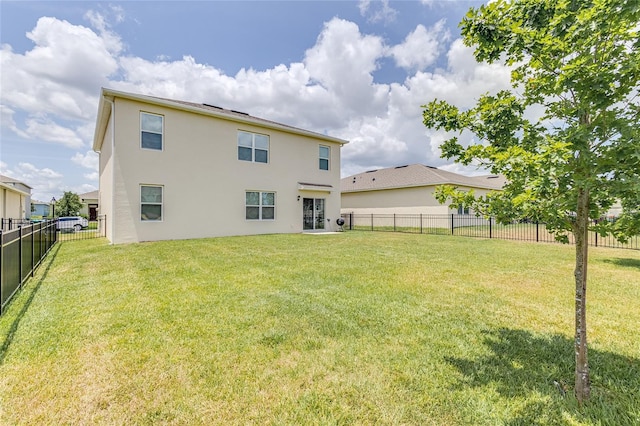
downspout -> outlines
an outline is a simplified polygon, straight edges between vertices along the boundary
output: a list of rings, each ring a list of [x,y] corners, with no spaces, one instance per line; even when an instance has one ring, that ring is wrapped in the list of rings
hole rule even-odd
[[[103,96],[104,100],[110,104],[111,110],[110,116],[111,118],[111,153],[112,157],[111,186],[111,210],[110,214],[113,215],[114,210],[115,194],[115,103],[112,99],[111,101],[107,96]],[[104,221],[105,231],[105,237],[107,234],[107,226],[108,220],[106,217]],[[115,218],[111,218],[111,225],[113,229],[115,223]],[[113,236],[115,235],[114,231],[115,230],[111,229],[112,234],[112,238],[110,240],[111,244],[113,244]]]

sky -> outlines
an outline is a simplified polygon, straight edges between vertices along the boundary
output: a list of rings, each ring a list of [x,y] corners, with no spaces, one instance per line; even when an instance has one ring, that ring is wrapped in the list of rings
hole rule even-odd
[[[461,42],[458,25],[470,7],[479,7],[482,2],[461,0],[376,1],[372,0],[278,1],[0,1],[0,173],[32,186],[32,200],[47,201],[68,191],[80,194],[98,189],[98,155],[91,150],[101,87],[166,98],[215,105],[350,141],[341,151],[341,177],[373,169],[419,163],[473,175],[483,171],[458,166],[440,157],[439,145],[447,138],[446,132],[427,129],[422,123],[422,106],[434,99],[445,100],[461,108],[471,108],[481,94],[508,88],[510,71],[501,64],[476,64],[472,49]],[[463,135],[463,143],[474,143],[471,135]]]

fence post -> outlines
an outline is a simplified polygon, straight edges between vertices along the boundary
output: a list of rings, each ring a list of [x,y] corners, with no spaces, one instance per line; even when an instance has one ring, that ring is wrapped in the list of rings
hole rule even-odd
[[[375,230],[374,229],[374,215],[372,212],[371,217],[371,231]]]
[[[492,236],[492,218],[490,215],[489,220],[489,237],[491,240]]]
[[[39,245],[40,249],[38,257],[40,259],[38,263],[39,263],[43,256],[42,254],[43,252],[43,223],[46,224],[46,222],[40,222],[40,226],[38,236],[39,234]]]
[[[539,242],[539,223],[540,222],[536,221],[536,242]]]
[[[394,222],[394,232],[396,232],[396,216],[395,212],[393,216]]]
[[[35,224],[33,223],[29,226],[31,226],[31,277],[35,276],[34,275],[35,263]]]
[[[23,250],[22,243],[23,245],[22,236],[22,225],[19,225],[18,229],[19,233],[19,238],[18,243],[19,253],[18,258],[19,256],[19,288],[21,288],[23,279],[22,272],[22,254]]]
[[[598,247],[598,233],[596,230],[595,235],[595,247]],[[598,222],[597,218],[596,220],[594,220],[595,225],[597,226]]]
[[[454,214],[451,214],[451,235],[454,235]]]
[[[2,273],[3,263],[3,232],[4,228],[0,229],[0,316],[2,315],[3,311],[3,289]],[[4,219],[1,220],[4,222]]]
[[[420,234],[424,233],[423,232],[423,216],[421,212],[420,214]]]

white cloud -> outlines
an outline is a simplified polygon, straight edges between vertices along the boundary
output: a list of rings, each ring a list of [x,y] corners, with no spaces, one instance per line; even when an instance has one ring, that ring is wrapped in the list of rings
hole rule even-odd
[[[28,136],[25,132],[19,129],[13,117],[15,112],[15,111],[8,107],[4,105],[0,105],[0,125],[9,129],[18,135],[26,139]]]
[[[87,151],[84,155],[81,153],[76,153],[71,159],[72,162],[84,168],[92,169],[97,171],[99,166],[99,158],[98,154],[92,151]]]
[[[72,187],[71,187],[65,190],[78,194],[83,194],[85,193],[94,191],[98,189],[98,187],[92,184],[84,184]],[[87,176],[86,174],[85,177]]]
[[[257,116],[351,140],[342,150],[342,175],[353,174],[367,169],[414,163],[442,166],[447,161],[439,158],[439,145],[447,135],[424,128],[421,106],[436,98],[446,100],[462,108],[471,107],[482,93],[508,87],[509,71],[501,65],[476,64],[470,49],[457,40],[451,43],[442,21],[429,28],[419,25],[397,46],[386,46],[383,37],[362,33],[355,23],[337,18],[326,22],[314,45],[307,49],[302,62],[282,64],[266,70],[243,69],[231,76],[212,66],[200,63],[191,55],[172,61],[168,59],[152,61],[133,56],[125,56],[121,38],[113,32],[109,21],[121,19],[90,11],[85,17],[96,30],[52,18],[41,18],[29,35],[36,45],[24,54],[16,54],[6,44],[1,51],[2,78],[1,109],[2,125],[22,136],[56,143],[75,150],[86,149],[93,136],[100,86],[156,96],[198,102],[204,102],[248,112]],[[64,187],[62,175],[50,169],[38,169],[28,163],[22,163],[9,171],[36,188],[35,193],[50,197],[65,189],[86,192],[96,188],[89,184]],[[405,81],[391,84],[377,84],[373,76],[381,61],[389,57],[410,73]],[[72,163],[86,169],[84,179],[96,182],[97,155],[83,150],[69,157]],[[371,14],[374,8],[389,8],[388,2],[360,2],[363,13]],[[446,53],[447,69],[433,69],[436,60]],[[16,119],[19,113],[27,117],[22,124]]]
[[[397,66],[410,70],[423,70],[434,63],[437,60],[444,43],[451,37],[444,27],[445,21],[441,20],[428,30],[422,25],[418,25],[415,30],[406,37],[403,43],[390,48],[389,53],[394,59]]]
[[[375,1],[367,0],[360,0],[358,5],[360,13],[363,17],[367,17],[367,20],[372,23],[376,23],[380,22],[387,24],[396,20],[398,13],[398,11],[389,6],[389,0],[379,0]]]
[[[30,118],[26,120],[26,134],[33,139],[35,139],[57,143],[72,148],[81,148],[84,144],[81,138],[73,130],[58,124],[51,120],[45,117],[40,118]]]
[[[306,52],[304,62],[312,80],[317,81],[326,88],[338,104],[338,108],[343,107],[350,111],[367,114],[379,112],[384,108],[388,92],[388,86],[374,83],[372,74],[378,67],[377,61],[383,57],[385,49],[382,38],[370,35],[362,35],[355,23],[335,18],[326,24],[315,45]]]
[[[228,76],[214,67],[198,63],[194,57],[187,56],[175,61],[150,61],[135,57],[120,57],[120,63],[123,80],[110,84],[113,88],[164,97],[210,103],[249,112],[254,115],[322,132],[330,129],[347,125],[350,116],[362,114],[384,114],[389,86],[374,84],[373,73],[378,67],[377,61],[385,56],[385,47],[381,37],[360,34],[358,26],[351,22],[335,18],[326,23],[314,46],[306,51],[304,63],[281,64],[267,70],[242,69],[234,76]]]
[[[45,201],[49,201],[52,197],[60,192],[58,189],[62,184],[63,175],[49,168],[44,168],[40,169],[28,162],[20,162],[14,167],[10,169],[6,163],[0,163],[0,173],[26,183],[33,188],[31,196],[33,200]]]
[[[99,174],[98,172],[95,172],[91,173],[83,174],[83,175],[87,180],[96,181],[96,183],[99,179]],[[89,191],[84,191],[87,192]]]
[[[118,70],[118,63],[114,56],[121,52],[121,44],[116,40],[108,41],[88,28],[50,17],[41,17],[33,30],[27,33],[27,37],[36,45],[24,54],[14,53],[9,45],[4,45],[0,53],[0,65],[2,69],[0,101],[10,107],[27,111],[32,114],[42,113],[66,119],[85,120],[92,119],[96,109],[98,88],[107,84],[110,76]]]
[[[447,55],[448,65],[446,70],[436,70],[432,72],[417,71],[402,84],[396,83],[390,85],[386,115],[378,116],[373,126],[381,132],[372,132],[362,125],[343,132],[342,136],[352,140],[343,150],[343,175],[353,174],[371,168],[371,163],[381,167],[415,163],[422,163],[435,166],[443,166],[449,161],[441,158],[440,145],[451,136],[445,132],[427,129],[422,122],[423,105],[436,98],[447,101],[463,109],[473,106],[480,95],[486,92],[496,92],[509,87],[510,75],[509,69],[499,64],[488,65],[474,62],[472,49],[464,47],[459,39],[452,43]],[[473,135],[465,131],[460,137],[462,144],[474,143]],[[362,122],[372,119],[366,118]]]

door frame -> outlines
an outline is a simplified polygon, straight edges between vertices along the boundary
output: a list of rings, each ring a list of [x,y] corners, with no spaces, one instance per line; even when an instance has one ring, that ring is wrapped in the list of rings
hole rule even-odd
[[[321,198],[303,197],[302,209],[303,231],[309,232],[316,231],[324,231],[326,228],[325,220],[326,216],[326,198]],[[313,227],[307,227],[309,223],[308,212],[308,206],[310,200],[312,202],[311,207],[311,223]],[[317,207],[317,201],[321,201],[322,205],[320,211],[321,215],[320,219],[317,215],[318,210]],[[317,226],[321,223],[321,227]]]

